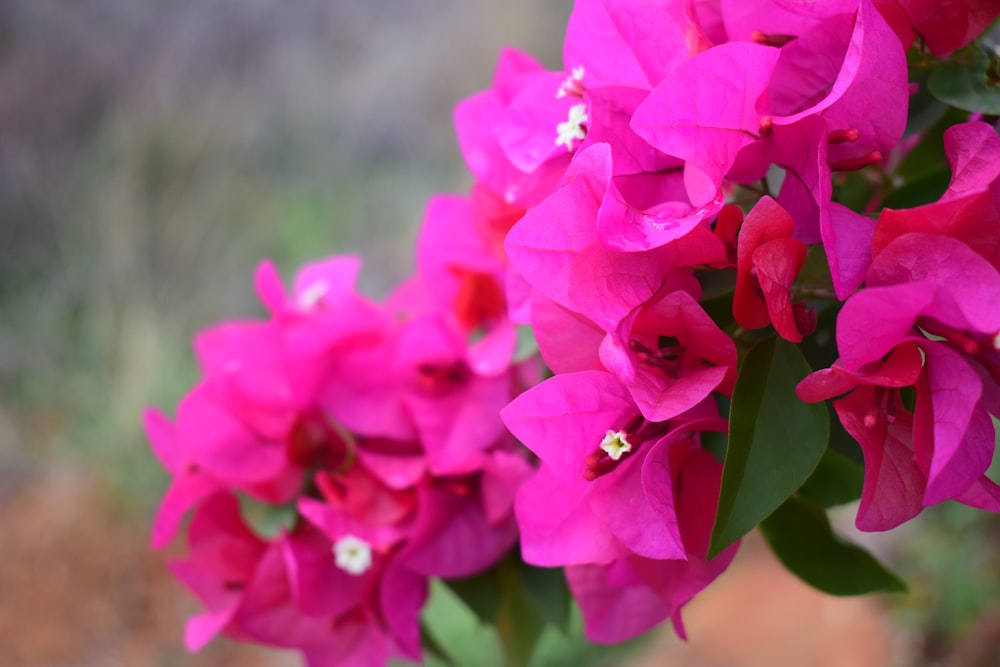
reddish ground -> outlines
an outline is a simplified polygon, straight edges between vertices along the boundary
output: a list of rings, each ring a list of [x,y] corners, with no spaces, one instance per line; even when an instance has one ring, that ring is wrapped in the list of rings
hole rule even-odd
[[[0,532],[3,536],[3,553],[0,564],[0,665],[7,667],[260,667],[297,664],[278,653],[219,641],[198,655],[189,655],[182,646],[183,618],[195,605],[170,579],[161,555],[151,551],[145,538],[146,529],[132,521],[112,516],[90,484],[76,473],[64,472],[38,476],[1,487]]]
[[[900,667],[913,664],[911,651],[904,645],[902,635],[893,625],[877,597],[837,598],[822,594],[802,583],[781,566],[758,537],[753,536],[745,541],[738,558],[725,574],[685,609],[685,625],[691,641],[684,643],[672,633],[663,633],[637,667]]]

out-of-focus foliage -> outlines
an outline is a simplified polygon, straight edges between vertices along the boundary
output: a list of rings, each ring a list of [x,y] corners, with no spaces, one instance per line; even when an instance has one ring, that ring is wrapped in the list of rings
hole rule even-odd
[[[496,51],[505,43],[520,44],[556,62],[560,45],[552,42],[569,12],[569,2],[539,7],[520,1],[515,8],[451,1],[401,7],[389,2],[186,0],[139,6],[127,0],[10,0],[0,4],[0,422],[5,448],[0,451],[0,468],[11,473],[55,455],[84,463],[118,484],[123,504],[134,504],[135,493],[150,502],[163,484],[144,443],[137,416],[145,404],[172,405],[196,374],[187,339],[208,321],[258,312],[249,278],[260,257],[271,256],[282,266],[295,266],[321,252],[363,252],[369,269],[362,278],[362,288],[379,295],[410,269],[410,251],[428,191],[467,188],[452,137],[450,108],[491,76]]]

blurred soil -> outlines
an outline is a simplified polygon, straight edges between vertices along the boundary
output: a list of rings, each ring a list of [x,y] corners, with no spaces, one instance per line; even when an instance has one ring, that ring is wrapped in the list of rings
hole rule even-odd
[[[901,667],[914,664],[903,635],[892,621],[883,602],[877,597],[836,598],[816,591],[795,578],[774,558],[756,534],[745,540],[737,559],[728,571],[686,608],[684,618],[689,641],[684,643],[672,632],[662,633],[635,667]]]
[[[183,618],[195,610],[195,603],[169,577],[162,554],[152,552],[145,537],[146,527],[108,508],[92,483],[75,470],[53,469],[27,477],[3,488],[0,510],[0,532],[3,536],[3,557],[0,561],[0,665],[7,667],[224,667],[272,667],[297,664],[293,656],[219,640],[197,655],[188,655],[183,646]]]

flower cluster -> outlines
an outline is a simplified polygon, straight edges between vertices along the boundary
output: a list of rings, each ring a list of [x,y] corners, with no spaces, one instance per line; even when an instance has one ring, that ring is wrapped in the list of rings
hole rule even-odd
[[[205,377],[181,402],[174,422],[151,410],[145,420],[155,451],[173,476],[153,531],[157,547],[169,543],[188,514],[188,555],[170,566],[206,607],[188,626],[188,646],[198,648],[215,634],[302,650],[309,665],[381,665],[394,656],[421,659],[420,620],[429,577],[462,578],[488,568],[518,539],[525,563],[564,569],[591,642],[621,642],[669,618],[683,637],[682,607],[729,566],[741,536],[719,538],[720,516],[741,502],[742,478],[756,473],[764,488],[788,487],[788,492],[753,518],[762,521],[806,482],[829,446],[803,458],[786,442],[794,466],[752,463],[754,438],[780,438],[785,430],[754,434],[760,411],[781,423],[780,402],[831,403],[846,432],[858,442],[865,472],[856,525],[863,530],[889,530],[944,499],[1000,512],[1000,488],[988,478],[1000,408],[1000,136],[979,114],[942,130],[951,182],[919,205],[890,207],[899,168],[927,128],[907,129],[911,85],[906,51],[939,58],[963,51],[1000,12],[996,2],[903,0],[764,0],[748,3],[719,0],[577,0],[565,34],[562,71],[549,71],[525,53],[504,50],[491,88],[462,102],[454,111],[459,147],[475,181],[467,197],[437,196],[430,202],[417,250],[417,273],[381,305],[354,292],[358,261],[344,256],[304,267],[288,295],[270,263],[258,270],[257,289],[271,316],[264,322],[233,322],[208,330],[195,340]],[[745,360],[776,340],[806,367],[787,387],[748,381]],[[518,350],[528,327],[552,376],[541,382],[541,361]],[[280,513],[283,525],[269,537],[250,516]],[[836,353],[817,351],[825,338],[836,341]]]
[[[865,458],[865,484],[856,524],[863,530],[887,530],[913,517],[925,507],[949,499],[992,511],[1000,511],[1000,487],[984,475],[993,458],[995,435],[990,415],[1000,416],[1000,190],[1000,138],[994,128],[980,121],[954,125],[945,132],[945,149],[953,171],[950,185],[938,201],[911,209],[883,210],[875,223],[871,246],[872,261],[865,274],[866,288],[849,297],[838,317],[836,335],[841,356],[830,369],[818,371],[801,383],[798,393],[803,400],[814,401],[848,394],[833,403],[844,428],[860,443]],[[907,389],[913,403],[907,406]]]
[[[844,0],[816,3],[777,0],[756,2],[577,0],[565,34],[564,72],[550,72],[520,52],[502,53],[492,89],[460,104],[456,115],[460,147],[479,184],[526,213],[507,235],[511,288],[522,304],[514,316],[531,326],[554,377],[517,398],[502,413],[506,426],[540,458],[541,470],[518,494],[516,506],[525,561],[564,568],[593,641],[621,641],[670,616],[681,635],[680,608],[728,565],[735,545],[707,559],[723,467],[702,447],[703,433],[728,429],[717,399],[732,396],[739,357],[752,342],[749,332],[770,326],[784,340],[798,344],[817,329],[817,309],[846,299],[835,330],[842,360],[802,382],[799,397],[812,402],[854,391],[834,404],[845,427],[863,447],[867,475],[857,524],[863,529],[886,530],[946,497],[998,511],[1000,490],[983,475],[992,458],[994,435],[989,413],[998,414],[997,332],[1000,327],[995,180],[999,166],[996,129],[981,123],[953,127],[945,139],[956,176],[939,202],[913,211],[886,211],[876,220],[835,200],[834,190],[848,172],[884,169],[901,158],[909,95],[906,50],[917,37],[938,56],[966,45],[998,12],[983,2],[955,3],[939,21],[933,3]],[[830,283],[818,291],[799,278],[812,245],[826,257]],[[732,287],[729,326],[700,305],[721,282]],[[900,387],[917,386],[915,414],[900,405]]]
[[[475,234],[477,214],[468,200],[441,197],[430,204],[419,251],[419,272],[383,304],[374,304],[355,293],[354,282],[361,263],[353,257],[339,257],[304,267],[287,295],[272,264],[262,263],[255,277],[258,291],[271,316],[264,322],[230,322],[202,332],[194,342],[204,377],[181,401],[173,422],[151,409],[144,418],[155,452],[173,477],[154,524],[154,547],[170,543],[187,513],[193,514],[186,533],[189,554],[170,563],[171,571],[204,603],[205,611],[189,620],[187,646],[195,651],[220,632],[237,639],[302,650],[308,665],[383,665],[392,657],[422,658],[419,613],[427,597],[429,577],[464,578],[493,564],[515,543],[517,531],[512,508],[516,488],[532,472],[530,463],[499,421],[498,411],[525,387],[537,381],[540,369],[536,361],[513,362],[517,331],[506,316],[502,260],[489,233]],[[279,529],[265,531],[268,517]]]

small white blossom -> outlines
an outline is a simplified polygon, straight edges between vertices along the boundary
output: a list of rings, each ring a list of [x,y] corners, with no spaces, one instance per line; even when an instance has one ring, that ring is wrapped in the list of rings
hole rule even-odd
[[[352,575],[360,575],[367,571],[372,566],[372,553],[371,546],[365,541],[352,535],[345,535],[336,541],[333,548],[336,564],[339,568]]]
[[[557,98],[562,98],[571,95],[578,97],[582,97],[583,91],[582,81],[585,71],[583,66],[578,66],[573,69],[571,73],[560,86],[556,94]]]
[[[600,449],[607,453],[610,459],[617,461],[621,459],[623,455],[631,451],[633,448],[632,444],[628,441],[625,433],[621,431],[608,430],[600,445]]]
[[[303,310],[307,311],[316,308],[329,291],[330,287],[328,283],[324,280],[318,280],[312,283],[298,294],[296,301],[297,305]]]
[[[586,110],[586,105],[581,103],[570,108],[568,120],[557,125],[557,137],[555,141],[556,145],[565,145],[568,151],[573,151],[573,140],[584,140],[586,133],[582,125],[588,121]]]

